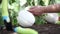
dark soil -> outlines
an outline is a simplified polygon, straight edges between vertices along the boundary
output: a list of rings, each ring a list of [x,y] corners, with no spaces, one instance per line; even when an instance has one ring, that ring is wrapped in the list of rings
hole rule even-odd
[[[1,30],[3,31],[0,31],[0,34],[13,34],[15,32],[5,30]]]
[[[44,24],[42,25],[34,25],[30,28],[32,28],[39,32],[39,34],[60,34],[60,25],[52,24]],[[12,34],[14,32],[9,32],[5,30],[4,30],[0,32],[0,34]]]
[[[38,31],[39,33],[40,34],[60,34],[60,25],[52,24],[45,24],[41,25],[34,25],[30,28],[32,28]]]

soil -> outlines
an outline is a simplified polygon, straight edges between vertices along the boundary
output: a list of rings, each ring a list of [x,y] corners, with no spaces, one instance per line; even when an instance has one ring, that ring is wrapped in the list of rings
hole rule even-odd
[[[60,25],[52,24],[44,24],[42,25],[34,25],[30,28],[32,28],[39,32],[39,34],[60,34]],[[5,30],[1,30],[3,31],[0,31],[0,34],[13,34],[13,32],[9,32]]]
[[[60,34],[60,25],[52,24],[44,24],[42,25],[34,25],[30,28],[32,28],[39,32],[39,34]]]

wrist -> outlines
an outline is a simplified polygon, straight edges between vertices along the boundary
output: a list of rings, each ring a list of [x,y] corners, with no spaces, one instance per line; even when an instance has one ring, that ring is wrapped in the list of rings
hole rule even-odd
[[[56,13],[60,12],[60,4],[53,4],[55,5],[51,5],[45,6],[44,11],[44,13]]]

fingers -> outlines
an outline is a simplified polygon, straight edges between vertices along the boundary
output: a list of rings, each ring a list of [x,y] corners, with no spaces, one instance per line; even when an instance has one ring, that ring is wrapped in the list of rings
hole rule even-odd
[[[38,13],[35,11],[36,7],[37,6],[34,6],[27,11],[31,12],[33,15],[37,15]]]
[[[42,6],[35,6],[31,7],[28,11],[35,11],[35,9],[38,9]]]
[[[33,13],[34,11],[35,13],[35,9],[29,9],[28,11]]]
[[[37,16],[42,14],[41,10],[42,11],[41,9],[40,11],[40,6],[35,6],[31,7],[28,11],[35,15],[37,15]]]

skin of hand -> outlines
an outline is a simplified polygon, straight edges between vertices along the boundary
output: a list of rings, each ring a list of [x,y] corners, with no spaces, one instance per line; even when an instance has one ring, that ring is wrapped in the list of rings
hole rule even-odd
[[[41,15],[44,11],[44,7],[46,6],[34,6],[32,7],[28,10],[28,11],[32,13],[37,16]]]
[[[29,11],[35,15],[41,15],[43,13],[60,13],[60,4],[52,4],[54,5],[42,6],[35,6],[30,8]]]

